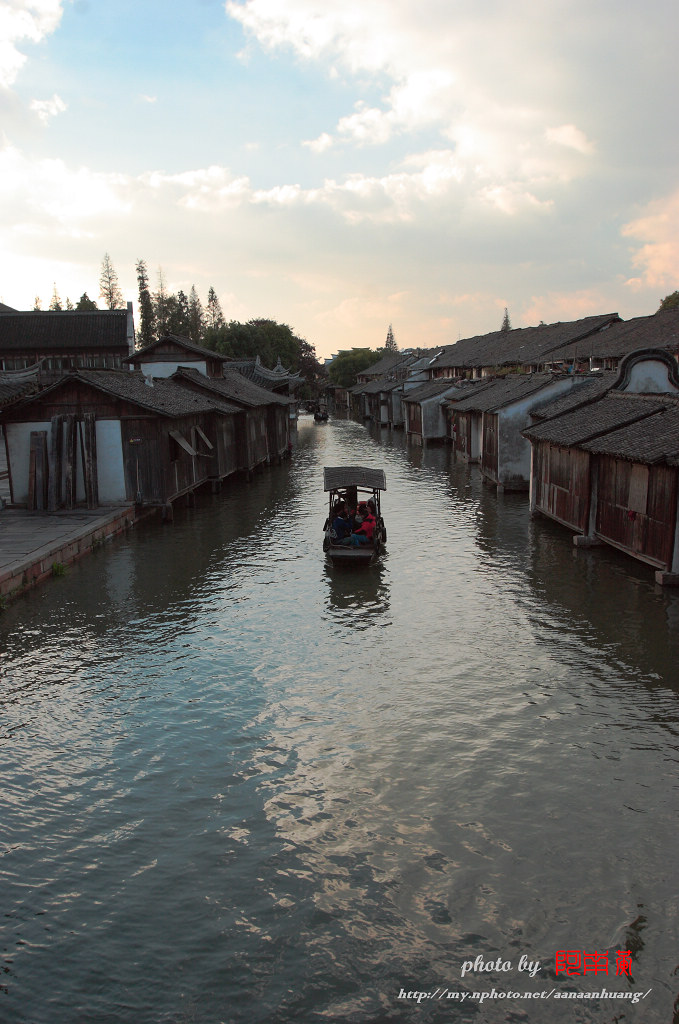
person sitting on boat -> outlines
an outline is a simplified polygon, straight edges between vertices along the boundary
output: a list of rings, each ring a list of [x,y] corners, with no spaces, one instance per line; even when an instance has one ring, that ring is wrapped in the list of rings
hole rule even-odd
[[[358,507],[362,515],[362,521],[358,527],[354,530],[354,536],[359,538],[359,543],[372,543],[374,536],[374,532],[376,525],[376,518],[373,509],[370,508],[370,503]]]
[[[333,508],[333,517],[331,525],[331,530],[333,531],[335,542],[342,543],[350,538],[352,530],[352,526],[345,501],[338,501]]]

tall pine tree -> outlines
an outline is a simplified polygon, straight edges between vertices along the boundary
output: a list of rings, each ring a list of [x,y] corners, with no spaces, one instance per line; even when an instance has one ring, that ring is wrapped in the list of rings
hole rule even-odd
[[[124,302],[122,292],[119,286],[118,278],[109,254],[106,252],[102,261],[100,279],[100,294],[109,310],[124,308]]]
[[[508,332],[511,330],[511,326],[510,319],[507,306],[506,308],[505,306],[503,319],[502,324],[500,330],[503,332]]]
[[[190,333],[189,312],[189,301],[183,290],[179,290],[176,294],[168,294],[166,302],[166,315],[164,333],[172,334],[183,337],[189,337]]]
[[[53,288],[53,293],[51,302],[49,306],[49,311],[62,311],[63,307],[59,296],[57,290],[56,283],[54,283]]]
[[[203,308],[194,284],[192,285],[189,298],[189,337],[194,344],[200,345],[202,341],[205,327]]]
[[[169,332],[168,324],[170,319],[171,308],[170,297],[166,285],[164,273],[161,266],[158,271],[158,290],[152,295],[155,317],[155,322],[156,334],[159,339]]]
[[[214,330],[225,326],[225,321],[219,300],[213,287],[209,288],[207,303],[205,314],[205,328]]]
[[[139,259],[136,264],[139,300],[139,314],[140,324],[138,334],[140,345],[143,349],[155,340],[155,316],[152,298],[149,290],[148,273],[146,263],[143,259]]]
[[[390,324],[388,329],[386,341],[384,347],[386,351],[390,353],[398,351],[398,347],[393,334],[392,325]]]

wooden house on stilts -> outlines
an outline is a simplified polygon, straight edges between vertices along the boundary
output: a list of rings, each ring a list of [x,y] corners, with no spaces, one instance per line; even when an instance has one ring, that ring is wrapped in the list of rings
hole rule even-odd
[[[675,359],[662,350],[643,350],[625,357],[614,385],[598,395],[581,392],[582,402],[566,412],[559,402],[542,410],[542,419],[523,431],[532,448],[530,498],[531,510],[551,518],[575,531],[574,543],[579,546],[605,543],[656,568],[657,583],[679,583],[679,377]]]
[[[3,415],[12,504],[38,510],[134,503],[140,507],[162,507],[168,510],[176,499],[194,491],[213,478],[215,424],[221,419],[232,420],[238,409],[216,396],[199,395],[167,379],[148,380],[140,373],[110,370],[82,370],[66,376],[44,390],[12,405]]]

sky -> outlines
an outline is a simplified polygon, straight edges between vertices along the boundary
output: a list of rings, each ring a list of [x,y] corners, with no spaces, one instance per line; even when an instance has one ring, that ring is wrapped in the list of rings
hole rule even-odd
[[[55,286],[62,301],[87,294],[98,302],[101,261],[109,253],[125,298],[137,304],[136,262],[145,259],[153,291],[161,273],[169,292],[196,288],[203,303],[213,286],[227,320],[275,319],[314,345],[320,358],[344,348],[383,346],[390,323],[399,348],[434,347],[499,329],[507,307],[513,328],[615,312],[625,319],[654,313],[663,297],[679,288],[679,158],[677,0],[386,0],[172,0],[0,0],[0,302],[30,310],[37,295],[47,309]]]

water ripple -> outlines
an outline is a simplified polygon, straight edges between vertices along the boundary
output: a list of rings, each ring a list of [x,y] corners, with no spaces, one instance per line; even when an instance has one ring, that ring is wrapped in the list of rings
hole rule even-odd
[[[642,571],[604,553],[574,558],[569,536],[528,516],[525,497],[498,496],[482,485],[476,468],[451,463],[448,449],[407,449],[401,435],[369,433],[358,423],[301,423],[294,459],[179,512],[172,527],[141,528],[4,612],[0,642],[0,766],[2,773],[0,864],[5,920],[0,1006],[16,1024],[166,1022],[277,1024],[300,1021],[475,1020],[555,1024],[565,1019],[556,1004],[485,1004],[469,1014],[423,1004],[415,1010],[398,999],[400,988],[463,987],[459,965],[474,956],[541,959],[547,969],[559,948],[613,949],[635,940],[635,982],[654,991],[642,1008],[625,1003],[626,1021],[666,1024],[676,992],[672,952],[678,937],[673,904],[679,722],[675,673],[679,602],[673,594],[658,594]],[[322,465],[343,462],[387,467],[388,552],[379,564],[359,574],[334,571],[322,558]],[[607,1023],[617,1008],[579,1004],[577,1020]],[[508,987],[503,975],[488,973],[483,986]]]

